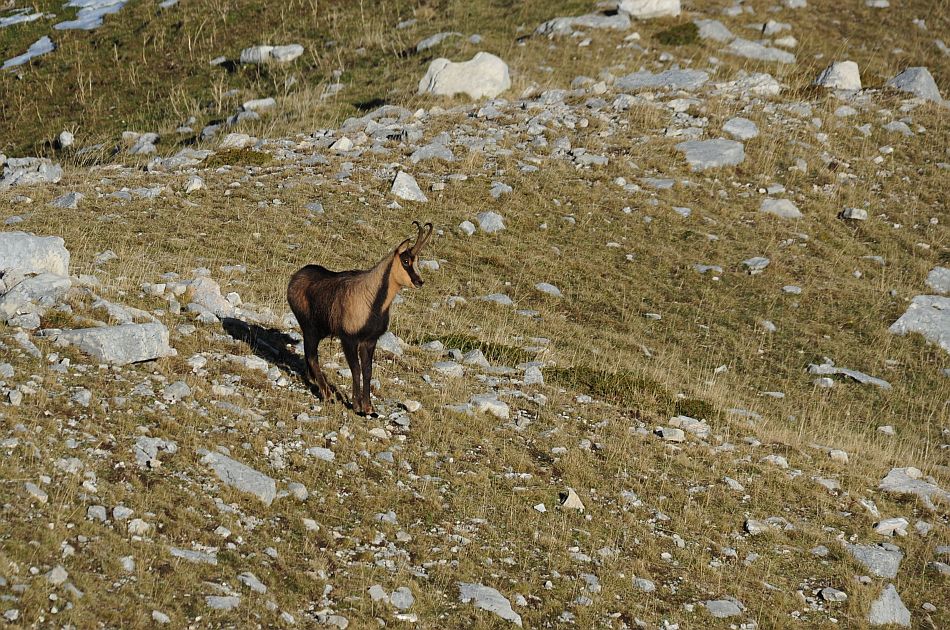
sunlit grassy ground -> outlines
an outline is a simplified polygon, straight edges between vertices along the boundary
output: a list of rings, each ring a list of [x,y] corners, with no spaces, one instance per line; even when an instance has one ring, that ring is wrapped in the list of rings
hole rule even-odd
[[[107,298],[149,310],[166,306],[139,289],[169,270],[187,277],[199,266],[250,303],[283,314],[285,281],[302,263],[319,262],[333,268],[367,267],[407,235],[411,218],[433,220],[442,231],[426,253],[442,265],[394,311],[392,330],[409,342],[440,337],[448,347],[482,347],[493,363],[512,365],[537,357],[531,337],[550,338],[546,368],[545,405],[507,398],[530,421],[519,431],[490,416],[462,417],[441,408],[488,389],[473,371],[436,389],[422,381],[435,358],[417,348],[377,364],[384,410],[408,398],[423,402],[408,431],[317,403],[299,384],[275,389],[262,374],[213,360],[199,376],[184,361],[196,352],[250,353],[213,325],[172,341],[180,356],[121,370],[54,373],[46,360],[13,355],[17,383],[37,383],[22,407],[0,409],[4,437],[19,435],[20,445],[0,461],[4,509],[0,573],[11,584],[32,583],[18,604],[24,625],[148,626],[152,609],[164,611],[178,625],[276,625],[283,610],[306,626],[305,611],[335,610],[358,628],[393,621],[392,610],[366,596],[369,585],[411,586],[422,627],[493,626],[498,620],[457,603],[456,580],[482,582],[529,603],[517,608],[527,627],[552,624],[568,609],[579,627],[669,621],[707,628],[714,620],[682,605],[725,596],[738,597],[761,627],[861,625],[883,580],[862,587],[853,578],[863,573],[835,540],[880,541],[859,498],[874,498],[882,514],[931,521],[935,531],[898,540],[906,556],[895,584],[919,627],[947,627],[948,583],[926,567],[936,546],[950,544],[947,515],[873,491],[891,466],[917,466],[947,487],[947,356],[918,337],[894,337],[887,332],[934,265],[948,263],[945,172],[950,135],[946,111],[928,105],[909,114],[927,131],[909,138],[885,132],[875,111],[841,121],[832,113],[841,103],[806,86],[831,57],[858,60],[866,86],[877,86],[905,65],[928,65],[946,94],[948,63],[930,43],[948,17],[922,2],[882,12],[812,2],[807,10],[777,14],[800,40],[798,67],[747,64],[705,43],[658,49],[650,37],[674,21],[636,24],[648,53],[618,48],[624,34],[596,33],[586,49],[569,40],[518,39],[552,16],[584,11],[582,4],[287,4],[285,9],[224,1],[155,13],[151,3],[135,3],[95,32],[64,35],[59,50],[22,70],[22,79],[4,76],[0,134],[7,154],[40,153],[62,128],[75,128],[80,144],[116,143],[122,129],[161,131],[163,153],[177,148],[173,129],[191,114],[202,124],[228,116],[246,97],[278,96],[277,111],[240,130],[271,139],[333,127],[375,98],[412,108],[433,106],[413,91],[429,60],[440,53],[466,59],[479,48],[494,51],[511,63],[515,96],[531,85],[565,88],[575,76],[651,68],[663,49],[704,69],[710,54],[723,60],[717,78],[728,79],[740,68],[768,70],[811,103],[829,139],[819,143],[809,119],[787,124],[757,108],[745,113],[764,133],[746,144],[747,160],[738,168],[692,174],[663,133],[668,116],[651,109],[628,111],[625,130],[603,138],[597,118],[571,142],[611,157],[607,168],[583,171],[548,158],[536,174],[517,169],[524,130],[511,130],[501,146],[516,149],[512,158],[471,154],[452,164],[424,163],[412,169],[431,202],[390,210],[389,182],[373,174],[403,155],[362,155],[348,183],[332,180],[347,157],[309,168],[278,162],[200,170],[208,188],[183,196],[186,176],[77,166],[64,155],[68,175],[55,187],[3,192],[4,216],[25,215],[22,230],[63,236],[73,256],[72,273],[97,273]],[[211,482],[195,451],[218,446],[280,480],[304,482],[311,499],[281,498],[270,508]],[[206,65],[217,54],[234,58],[247,44],[298,42],[309,51],[291,67],[228,71]],[[805,367],[825,357],[892,382],[890,392],[842,381],[831,389],[814,388]],[[645,434],[677,412],[706,418],[717,437],[673,447]],[[128,506],[156,527],[150,544],[130,540],[123,525],[87,522],[84,510],[93,504]],[[181,450],[155,471],[138,471],[130,447],[143,431],[176,440]],[[783,183],[806,217],[795,223],[760,215],[757,187]],[[194,389],[194,400],[169,406],[146,397],[114,401],[145,380],[156,389],[181,378]],[[236,417],[212,406],[212,385],[237,372],[241,393],[227,400],[262,413],[264,421]],[[505,216],[506,232],[464,238],[454,226],[489,208]],[[398,54],[439,29],[482,34],[478,48],[458,38],[421,56]],[[61,562],[85,596],[77,601],[31,576]],[[225,583],[243,596],[237,612],[209,614],[203,596],[217,593],[206,582]],[[653,176],[689,180],[693,185],[630,195],[613,182]],[[188,564],[167,555],[166,545],[218,547],[218,566]],[[797,529],[753,538],[741,534],[744,518],[786,517]],[[814,612],[798,598],[828,585],[848,591],[849,601]],[[158,200],[123,202],[97,194],[158,183],[168,187]],[[76,455],[95,473],[95,490],[81,488],[84,478],[55,472],[53,461]],[[23,26],[0,32],[0,50],[17,54],[39,35]],[[43,473],[54,477],[48,505],[30,504],[21,487]],[[711,136],[738,106],[711,98],[703,105]],[[541,316],[532,320],[476,297],[500,291]],[[574,487],[588,508],[584,515],[555,510],[557,492]],[[463,125],[491,125],[450,113],[427,124],[426,137]],[[604,587],[587,607],[570,604],[584,590],[580,573],[595,573]],[[70,189],[87,194],[77,210],[57,210],[45,202]],[[765,19],[767,3],[754,3],[757,14],[726,21],[735,34],[752,36],[742,25]],[[249,569],[269,587],[267,595],[250,594],[234,577]],[[868,205],[870,221],[854,225],[835,218],[843,207]],[[762,275],[745,275],[740,261],[761,254],[773,261]],[[295,446],[333,446],[335,463],[303,456]],[[347,86],[336,99],[317,98],[336,69]],[[805,473],[795,478],[760,459],[778,453]],[[427,187],[451,172],[470,175],[439,193]],[[286,469],[273,469],[268,455],[277,444],[288,448]],[[377,566],[391,541],[400,550],[393,572]],[[847,450],[851,464],[835,464],[815,444]],[[836,497],[813,481],[812,476],[836,477],[844,490]],[[68,402],[74,387],[94,392],[89,409]],[[694,262],[723,266],[720,281],[692,270]],[[109,247],[120,257],[97,272],[92,258]],[[232,551],[214,530],[221,524],[243,540]],[[649,595],[632,587],[632,576],[651,578],[659,588]],[[553,299],[533,289],[539,281],[558,285],[565,297]],[[487,192],[495,179],[514,188],[496,202]],[[79,353],[38,342],[46,350],[88,364]],[[727,412],[737,406],[763,415],[756,423]],[[377,523],[375,514],[395,510],[399,526]],[[420,25],[398,32],[391,25],[415,14]],[[872,161],[884,144],[896,149],[881,166]],[[134,555],[136,572],[121,572],[118,558]],[[220,265],[247,264],[247,274],[223,274]],[[620,492],[634,491],[643,505],[625,507]],[[896,113],[901,101],[883,94],[876,101]],[[30,194],[32,205],[9,204],[14,193]],[[320,200],[326,213],[312,216],[303,206]],[[388,441],[368,434],[374,426],[392,430]],[[822,543],[832,551],[824,560],[808,552]],[[927,17],[927,33],[910,25],[911,17]],[[798,157],[809,163],[807,173],[788,170]],[[374,459],[380,451],[394,451],[394,465]],[[737,478],[746,491],[731,491],[722,478]],[[119,154],[114,160],[137,167],[145,161]],[[688,220],[672,212],[672,205],[693,208]],[[444,301],[453,294],[469,301],[452,309]],[[171,330],[190,318],[164,315]],[[734,547],[739,560],[722,557],[720,547]],[[301,519],[316,519],[320,532],[307,531]],[[801,296],[781,292],[789,283],[802,287]],[[853,128],[874,123],[867,139]],[[77,551],[63,558],[64,540]]]

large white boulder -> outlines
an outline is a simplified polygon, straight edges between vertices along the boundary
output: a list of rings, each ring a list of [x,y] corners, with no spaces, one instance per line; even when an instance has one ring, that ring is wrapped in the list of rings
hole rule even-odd
[[[70,256],[62,238],[55,236],[44,237],[19,231],[0,233],[0,272],[15,270],[25,274],[36,274],[46,272],[62,276],[68,276]]]
[[[131,323],[117,326],[109,326],[81,329],[64,330],[56,334],[57,343],[65,343],[74,345],[87,354],[104,363],[123,365],[176,355],[177,351],[169,346],[169,334],[167,328],[160,323],[139,324]]]
[[[646,19],[669,16],[679,16],[681,9],[680,0],[622,0],[619,4],[618,9],[637,19]]]
[[[444,58],[439,58],[432,61],[425,75],[419,83],[418,94],[432,93],[437,95],[452,96],[459,94],[467,94],[471,99],[494,98],[511,87],[508,65],[497,56],[484,52],[479,52],[469,61],[456,63]]]
[[[943,101],[938,88],[929,70],[925,67],[910,67],[891,79],[887,81],[885,85],[900,91],[911,93],[923,99],[930,100],[939,103]]]
[[[817,78],[815,82],[816,85],[832,89],[849,90],[862,90],[859,68],[856,62],[849,61],[834,62],[823,71]]]

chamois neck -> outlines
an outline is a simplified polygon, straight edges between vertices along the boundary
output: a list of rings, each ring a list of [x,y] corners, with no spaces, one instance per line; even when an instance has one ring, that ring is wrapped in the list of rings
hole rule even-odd
[[[369,272],[375,284],[384,295],[380,310],[385,311],[389,308],[401,288],[395,278],[393,266],[398,259],[391,251],[375,265]]]

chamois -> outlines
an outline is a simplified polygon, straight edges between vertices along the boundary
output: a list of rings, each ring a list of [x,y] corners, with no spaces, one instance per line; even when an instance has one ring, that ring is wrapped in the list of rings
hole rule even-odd
[[[415,243],[410,246],[411,239],[406,239],[369,270],[331,271],[319,265],[306,265],[291,276],[287,291],[288,302],[300,326],[303,335],[306,364],[304,378],[327,401],[335,391],[345,404],[345,398],[329,384],[321,369],[318,357],[318,344],[327,336],[339,337],[352,375],[352,408],[361,415],[374,415],[370,392],[373,358],[378,338],[387,330],[390,318],[390,307],[397,293],[404,287],[424,285],[415,267],[418,255],[431,237],[433,227],[430,222],[423,226],[413,221],[418,231]]]

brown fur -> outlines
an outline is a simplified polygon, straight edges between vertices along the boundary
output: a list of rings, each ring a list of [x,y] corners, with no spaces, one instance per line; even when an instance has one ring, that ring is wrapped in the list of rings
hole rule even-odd
[[[370,269],[336,272],[317,265],[308,265],[295,272],[288,285],[287,294],[288,302],[301,327],[307,363],[306,379],[318,389],[322,397],[329,398],[333,390],[320,369],[317,350],[320,340],[328,336],[340,337],[353,377],[353,406],[359,412],[372,413],[369,389],[376,341],[388,328],[390,307],[398,291],[405,287],[423,285],[415,268],[416,257],[431,235],[432,225],[427,223],[428,233],[423,235],[423,228],[415,223],[419,230],[415,245],[410,247],[408,238]]]

